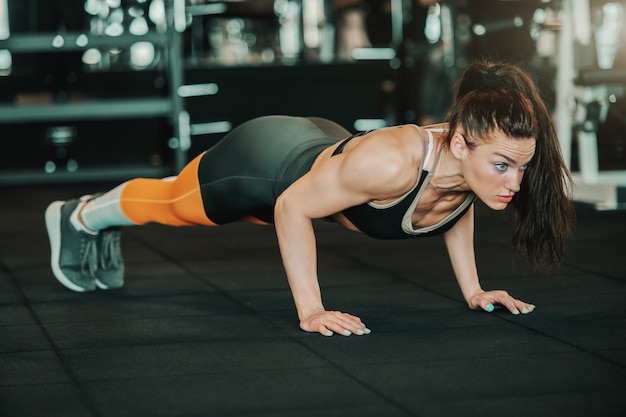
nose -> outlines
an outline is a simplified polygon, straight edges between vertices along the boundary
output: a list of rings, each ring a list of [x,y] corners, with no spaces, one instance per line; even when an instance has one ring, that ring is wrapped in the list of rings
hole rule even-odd
[[[522,179],[524,173],[520,171],[518,172],[511,170],[511,175],[507,176],[507,182],[505,186],[508,190],[514,193],[515,193],[519,192]]]

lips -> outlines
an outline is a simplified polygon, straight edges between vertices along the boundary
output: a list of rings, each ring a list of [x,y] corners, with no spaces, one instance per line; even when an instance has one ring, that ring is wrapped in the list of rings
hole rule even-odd
[[[510,203],[513,197],[512,195],[506,196],[498,195],[497,198],[499,202],[504,203]]]

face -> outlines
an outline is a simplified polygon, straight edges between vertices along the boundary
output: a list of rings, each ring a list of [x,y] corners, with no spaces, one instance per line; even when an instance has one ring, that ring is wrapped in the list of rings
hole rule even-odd
[[[534,138],[510,138],[500,132],[494,134],[490,141],[482,143],[470,150],[462,134],[453,145],[458,147],[464,178],[471,190],[489,207],[496,210],[503,210],[512,199],[514,194],[519,191],[521,182],[525,171],[534,154],[536,142]]]

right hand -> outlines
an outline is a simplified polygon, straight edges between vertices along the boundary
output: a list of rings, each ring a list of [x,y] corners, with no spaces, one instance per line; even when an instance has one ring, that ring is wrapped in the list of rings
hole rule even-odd
[[[308,315],[300,321],[300,326],[302,330],[309,332],[318,332],[325,336],[331,336],[336,333],[345,336],[349,336],[353,334],[358,335],[363,335],[371,333],[371,330],[366,327],[362,322],[360,318],[349,314],[337,311],[318,310]]]

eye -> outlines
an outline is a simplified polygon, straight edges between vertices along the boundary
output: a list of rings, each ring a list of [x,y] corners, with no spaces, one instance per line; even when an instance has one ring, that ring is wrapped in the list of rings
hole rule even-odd
[[[505,163],[496,163],[494,165],[498,171],[505,171],[507,169],[508,165]]]
[[[522,165],[520,168],[521,171],[526,171],[528,168],[529,167],[528,164],[524,164],[526,165]]]

